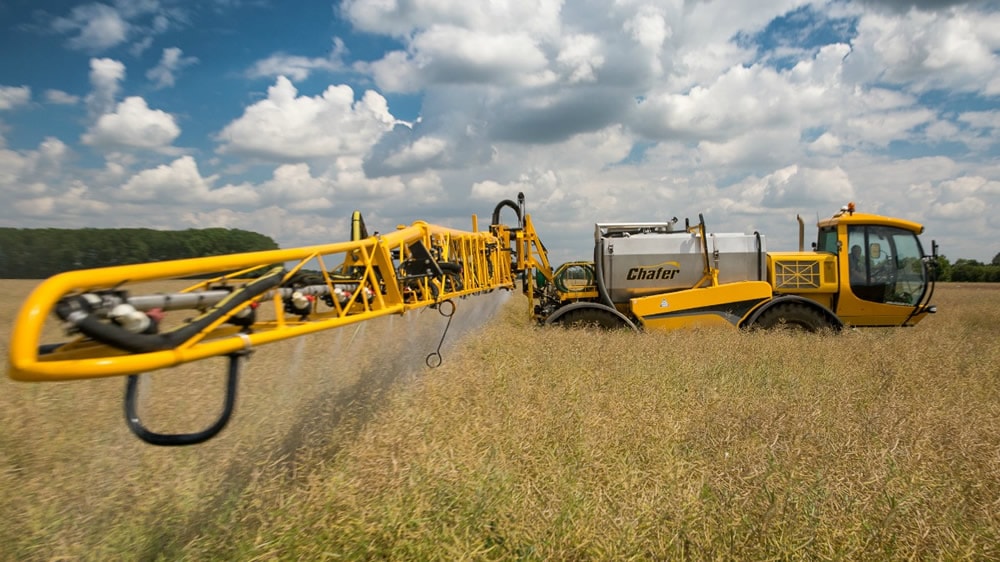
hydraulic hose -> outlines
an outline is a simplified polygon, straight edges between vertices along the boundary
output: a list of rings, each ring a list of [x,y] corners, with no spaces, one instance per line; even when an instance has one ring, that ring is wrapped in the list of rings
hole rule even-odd
[[[147,334],[131,332],[113,323],[103,321],[90,311],[90,307],[85,297],[80,295],[64,299],[57,305],[55,311],[59,318],[72,324],[83,334],[100,342],[132,353],[143,353],[173,349],[196,335],[210,325],[239,306],[281,284],[285,271],[279,266],[245,286],[234,290],[200,316],[174,329],[161,333]]]
[[[760,281],[764,280],[763,276],[762,267],[762,259],[763,261],[762,251],[763,247],[762,242],[761,235],[759,231],[754,231],[755,241],[756,258],[757,266],[757,280]]]
[[[921,310],[929,305],[933,295],[936,282],[936,264],[931,265],[925,261],[922,264],[922,268],[928,283],[924,288],[923,292],[914,307],[909,316],[905,319],[901,325],[904,326]]]
[[[597,243],[595,243],[594,257],[596,285],[601,303],[612,308],[616,308],[606,288],[603,271],[603,262],[604,238],[599,238]]]
[[[500,224],[500,213],[504,207],[508,207],[515,211],[518,221],[518,227],[522,226],[522,218],[520,208],[514,201],[507,199],[497,204],[493,212],[491,225],[496,225]]]

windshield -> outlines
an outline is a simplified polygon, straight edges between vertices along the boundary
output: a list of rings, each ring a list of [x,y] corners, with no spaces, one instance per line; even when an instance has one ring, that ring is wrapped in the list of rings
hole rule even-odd
[[[918,238],[913,232],[898,228],[882,226],[848,226],[849,268],[850,288],[855,295],[865,300],[887,304],[916,305],[923,296],[927,283],[922,259],[923,253]]]

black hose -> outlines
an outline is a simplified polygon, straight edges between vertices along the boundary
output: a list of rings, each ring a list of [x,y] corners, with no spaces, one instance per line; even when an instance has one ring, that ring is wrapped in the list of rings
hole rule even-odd
[[[754,231],[757,256],[756,255],[758,277],[758,281],[763,280],[762,271],[762,243],[761,236],[759,231]]]
[[[901,325],[904,326],[923,308],[929,305],[933,295],[936,282],[936,274],[937,264],[932,265],[923,260],[922,265],[923,270],[928,281],[928,286],[925,286],[923,293],[918,300],[910,314]]]
[[[701,233],[704,257],[705,269],[705,273],[708,273],[711,269],[711,262],[709,256],[708,250],[707,233],[703,216],[702,214],[699,214],[699,222]]]
[[[497,204],[493,212],[491,225],[496,225],[500,224],[500,214],[503,208],[506,207],[513,209],[517,216],[519,228],[522,224],[522,219],[520,207],[513,200],[506,199]]]
[[[81,333],[102,343],[133,353],[143,353],[173,349],[193,337],[220,318],[251,299],[281,284],[285,271],[279,266],[245,286],[235,290],[210,308],[202,315],[172,330],[156,334],[144,334],[132,333],[113,323],[103,322],[94,314],[90,313],[89,306],[83,296],[77,296],[64,299],[57,304],[55,311],[60,318],[73,324]]]
[[[612,308],[616,308],[606,288],[603,271],[603,259],[604,239],[600,238],[595,242],[594,257],[595,279],[598,293],[601,303]]]
[[[462,265],[458,263],[446,262],[436,262],[442,271],[446,274],[458,275],[462,273]]]

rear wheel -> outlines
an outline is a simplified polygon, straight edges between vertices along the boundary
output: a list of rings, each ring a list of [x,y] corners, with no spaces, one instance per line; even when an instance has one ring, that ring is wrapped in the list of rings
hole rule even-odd
[[[800,303],[782,303],[774,306],[763,312],[753,326],[764,329],[781,329],[804,330],[810,332],[814,332],[825,329],[831,329],[835,327],[820,311]]]
[[[579,328],[596,327],[602,329],[626,329],[631,328],[623,319],[610,311],[599,308],[591,308],[579,308],[565,313],[557,319],[557,323],[564,327],[574,327]]]

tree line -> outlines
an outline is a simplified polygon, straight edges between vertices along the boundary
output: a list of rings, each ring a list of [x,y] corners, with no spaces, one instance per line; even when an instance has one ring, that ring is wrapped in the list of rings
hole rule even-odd
[[[937,262],[937,280],[944,282],[1000,282],[1000,253],[998,253],[989,264],[970,259],[958,259],[954,263],[950,263],[945,256],[939,256]]]
[[[167,231],[140,228],[99,229],[95,228],[73,229],[42,228],[37,229],[0,228],[0,278],[42,279],[64,271],[235,253],[278,249],[278,244],[268,236],[245,230],[221,228],[191,229],[180,231]]]

